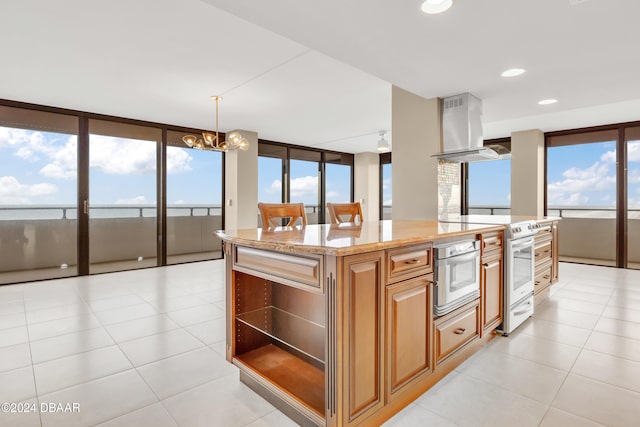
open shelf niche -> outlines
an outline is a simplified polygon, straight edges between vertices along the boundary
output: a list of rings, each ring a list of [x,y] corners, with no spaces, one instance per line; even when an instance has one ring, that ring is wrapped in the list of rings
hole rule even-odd
[[[322,294],[293,287],[240,272],[235,271],[235,317],[234,321],[235,341],[235,358],[261,376],[281,389],[320,416],[324,417],[325,397],[325,300]]]

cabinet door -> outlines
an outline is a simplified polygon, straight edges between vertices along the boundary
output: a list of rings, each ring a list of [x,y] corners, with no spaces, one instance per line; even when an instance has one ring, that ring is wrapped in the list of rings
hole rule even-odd
[[[433,309],[431,301],[431,290],[430,281],[433,275],[429,275],[402,282],[386,288],[386,328],[387,332],[386,341],[387,354],[386,385],[387,400],[391,400],[394,394],[415,379],[430,372],[431,363],[430,358],[430,330]]]
[[[344,257],[344,285],[343,290],[344,304],[343,309],[344,317],[343,334],[345,338],[344,345],[346,352],[345,359],[346,363],[344,379],[344,395],[348,397],[348,403],[345,424],[360,420],[384,405],[382,378],[382,320],[382,306],[383,252],[375,252]]]
[[[502,253],[498,253],[497,255],[483,258],[482,263],[481,285],[482,289],[482,325],[483,331],[487,331],[496,327],[502,322],[503,314],[503,278],[502,274],[503,270],[503,264]]]

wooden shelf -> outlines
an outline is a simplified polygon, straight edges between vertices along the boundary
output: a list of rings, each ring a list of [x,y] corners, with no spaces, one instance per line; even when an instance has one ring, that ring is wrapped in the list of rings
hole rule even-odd
[[[321,417],[325,418],[325,381],[324,372],[290,353],[272,344],[270,344],[236,356],[239,361],[248,366],[267,379],[284,390]]]
[[[299,351],[323,364],[324,364],[324,340],[325,328],[320,325],[276,307],[270,306],[236,315],[237,320]]]

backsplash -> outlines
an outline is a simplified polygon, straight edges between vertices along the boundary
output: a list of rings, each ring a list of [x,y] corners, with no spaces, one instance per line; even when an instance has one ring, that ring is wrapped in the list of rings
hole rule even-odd
[[[443,219],[452,215],[456,216],[460,214],[461,208],[461,164],[457,162],[453,162],[445,160],[438,160],[438,218]]]

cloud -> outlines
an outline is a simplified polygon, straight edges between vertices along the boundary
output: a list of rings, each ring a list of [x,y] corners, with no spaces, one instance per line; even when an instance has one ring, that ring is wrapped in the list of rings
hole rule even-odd
[[[64,146],[52,153],[48,154],[50,162],[40,169],[40,173],[46,177],[58,179],[75,179],[77,175],[77,136],[70,136]]]
[[[603,191],[615,187],[616,179],[615,172],[610,172],[610,164],[597,161],[592,166],[583,169],[575,167],[568,169],[563,172],[563,180],[554,182],[548,184],[548,203],[551,205],[583,205],[589,203],[589,196],[582,193],[586,192]],[[601,158],[601,161],[607,154],[605,153]]]
[[[630,162],[640,162],[640,142],[628,142],[628,147],[627,145],[628,152],[627,154],[629,163]]]
[[[107,174],[120,175],[156,175],[156,144],[151,142],[96,135],[92,135],[90,145],[90,167]],[[191,170],[190,163],[192,158],[185,150],[179,148],[167,150],[167,172],[173,174]]]
[[[56,185],[49,183],[27,184],[21,184],[18,179],[12,176],[2,176],[0,179],[0,204],[28,204],[33,203],[31,197],[47,196],[58,192],[58,188]]]
[[[280,193],[282,189],[282,185],[281,180],[277,179],[273,181],[269,187],[265,189],[266,192],[271,193]]]
[[[609,163],[615,163],[617,158],[616,151],[614,150],[612,151],[608,151],[601,156],[600,159],[602,162]]]
[[[145,196],[138,196],[131,198],[119,199],[115,201],[115,204],[148,204],[149,202],[147,201]]]
[[[90,151],[90,167],[107,174],[122,175],[151,175],[155,174],[156,166],[156,144],[146,141],[140,141],[111,137],[92,135],[89,149]]]
[[[190,164],[193,158],[189,155],[188,150],[182,148],[174,147],[167,147],[167,174],[174,174],[191,171],[192,169]]]
[[[295,199],[304,198],[304,197],[317,194],[318,190],[318,176],[305,176],[303,177],[294,178],[290,182],[290,196],[292,200]]]

